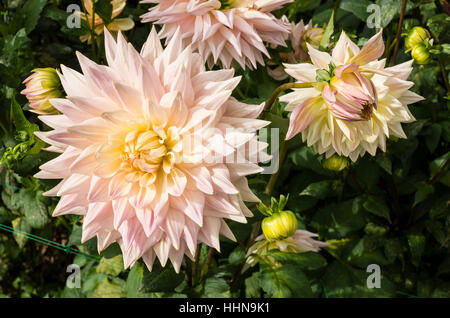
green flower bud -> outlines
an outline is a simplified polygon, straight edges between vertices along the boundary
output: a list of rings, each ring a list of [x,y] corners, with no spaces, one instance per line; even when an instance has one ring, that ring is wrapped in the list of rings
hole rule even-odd
[[[322,38],[324,33],[324,28],[314,27],[309,29],[308,29],[304,32],[303,36],[303,40],[301,44],[301,48],[302,48],[304,52],[308,52],[307,46],[306,43],[310,44],[314,48],[318,49]]]
[[[349,161],[346,157],[342,157],[337,155],[334,155],[329,158],[326,159],[322,162],[322,166],[327,169],[334,171],[340,171],[348,167],[349,163]]]
[[[278,240],[286,238],[294,234],[297,229],[298,222],[296,217],[294,213],[290,211],[280,211],[282,212],[275,213],[270,216],[263,219],[262,224],[262,229],[265,236],[268,240]]]
[[[23,82],[27,87],[20,93],[26,96],[28,100],[30,108],[35,112],[39,114],[55,114],[59,113],[51,104],[49,100],[55,98],[63,97],[62,87],[56,69],[47,67],[49,68],[38,68],[33,70],[31,75]]]
[[[425,28],[418,26],[412,28],[410,32],[408,34],[405,40],[405,46],[407,50],[411,49],[416,45],[423,42],[427,39],[430,38],[430,33]]]
[[[412,58],[416,61],[417,64],[423,65],[427,64],[431,61],[431,57],[430,53],[424,43],[420,43],[415,45],[412,49],[411,54]]]

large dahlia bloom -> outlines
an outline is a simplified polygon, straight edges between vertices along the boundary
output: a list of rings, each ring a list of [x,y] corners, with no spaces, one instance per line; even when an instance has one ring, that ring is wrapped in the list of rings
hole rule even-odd
[[[386,138],[391,135],[401,138],[407,138],[400,124],[415,121],[406,105],[422,100],[422,97],[408,90],[414,83],[406,80],[412,69],[412,60],[392,67],[385,68],[385,59],[378,60],[385,50],[381,30],[360,49],[343,31],[331,54],[319,51],[307,43],[308,50],[312,63],[286,64],[286,72],[295,78],[298,83],[318,82],[309,88],[299,88],[281,97],[281,101],[287,102],[286,111],[292,111],[289,128],[286,138],[289,139],[300,133],[309,146],[313,146],[318,153],[325,153],[327,158],[335,153],[349,157],[354,161],[367,152],[375,156],[378,146],[382,151],[386,151]]]
[[[233,59],[244,68],[246,66],[256,68],[258,62],[264,66],[263,54],[270,57],[263,42],[285,46],[285,37],[289,32],[290,25],[276,18],[271,12],[280,8],[285,4],[294,0],[164,0],[144,0],[140,3],[156,3],[157,5],[150,8],[149,12],[141,16],[143,22],[153,22],[164,25],[159,37],[169,39],[173,37],[179,25],[185,44],[192,44],[192,48],[198,50],[210,66],[220,60],[225,68],[229,68]]]
[[[244,105],[230,96],[241,78],[233,76],[233,70],[206,71],[201,57],[189,47],[182,49],[181,32],[176,32],[164,51],[154,28],[140,54],[118,33],[117,43],[105,29],[105,44],[108,66],[98,65],[81,54],[78,57],[83,74],[61,65],[61,81],[67,94],[67,98],[50,100],[61,115],[38,117],[55,130],[36,133],[39,137],[51,145],[48,150],[62,153],[58,157],[44,164],[36,178],[64,179],[45,195],[61,197],[54,211],[53,216],[68,214],[83,215],[82,242],[97,236],[99,252],[117,241],[123,253],[125,267],[132,266],[141,256],[151,271],[156,256],[164,267],[169,258],[178,272],[184,255],[194,256],[199,241],[219,250],[219,234],[235,239],[224,218],[246,223],[246,216],[252,216],[243,201],[258,201],[249,188],[245,176],[263,170],[255,162],[269,159],[263,151],[267,144],[257,141],[256,131],[268,123],[257,118],[264,105]]]

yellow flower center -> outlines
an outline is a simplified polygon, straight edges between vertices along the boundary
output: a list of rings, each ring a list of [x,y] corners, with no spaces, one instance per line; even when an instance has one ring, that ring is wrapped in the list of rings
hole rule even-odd
[[[220,10],[225,10],[233,8],[240,8],[257,9],[256,2],[255,0],[220,0],[221,4]]]
[[[182,146],[176,127],[172,126],[166,129],[162,127],[154,126],[149,129],[137,130],[132,131],[125,134],[123,145],[121,147],[120,160],[121,158],[120,170],[128,173],[126,179],[131,182],[144,178],[145,183],[150,184],[154,182],[158,173],[163,172],[169,175],[175,165],[180,162]]]

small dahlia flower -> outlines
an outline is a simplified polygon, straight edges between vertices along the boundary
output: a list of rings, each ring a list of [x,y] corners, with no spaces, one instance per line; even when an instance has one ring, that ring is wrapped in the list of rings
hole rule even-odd
[[[312,63],[286,64],[286,72],[295,78],[298,83],[313,82],[312,87],[294,89],[294,91],[281,97],[281,101],[287,102],[286,111],[292,111],[289,128],[286,139],[290,139],[299,133],[308,146],[313,146],[316,152],[325,153],[327,158],[336,153],[348,157],[353,161],[367,152],[375,156],[377,148],[386,151],[386,138],[393,136],[406,139],[401,123],[411,122],[415,120],[406,105],[422,100],[422,97],[408,90],[414,83],[406,80],[412,69],[412,60],[392,67],[385,68],[385,59],[378,60],[385,50],[381,30],[360,49],[343,31],[331,54],[322,52],[307,44]]]
[[[307,25],[305,25],[303,20],[297,23],[291,22],[290,25],[291,31],[287,37],[291,44],[293,51],[291,52],[283,52],[279,53],[281,58],[288,63],[294,63],[310,61],[306,44],[307,43],[318,50],[324,32],[324,28],[320,28],[315,25],[313,27],[311,19]],[[273,69],[268,68],[268,74],[275,79],[280,81],[285,79],[289,76],[281,65]],[[282,20],[289,23],[287,17],[283,15]]]
[[[285,4],[294,0],[176,0],[144,0],[140,3],[156,3],[157,5],[150,8],[148,13],[141,16],[143,22],[152,22],[163,25],[160,37],[169,39],[173,37],[178,26],[180,26],[183,39],[185,44],[191,44],[193,49],[198,50],[211,67],[220,60],[225,68],[229,68],[233,59],[243,67],[257,68],[257,63],[264,65],[263,55],[270,56],[263,42],[277,45],[286,46],[284,38],[289,32],[289,24],[278,19],[270,12],[280,8]]]
[[[126,0],[111,0],[112,10],[111,22],[106,25],[100,16],[96,12],[94,18],[92,17],[93,11],[93,0],[83,0],[83,4],[85,9],[86,9],[87,13],[80,13],[80,17],[84,20],[89,24],[90,28],[94,28],[95,35],[101,35],[105,26],[110,31],[114,34],[117,34],[118,31],[126,31],[132,29],[134,26],[134,21],[130,18],[116,18],[123,10],[126,5]],[[91,33],[87,33],[87,34],[80,36],[80,41],[83,42],[87,41],[89,44],[92,43],[92,38]],[[93,19],[95,24],[93,26]]]
[[[310,251],[318,252],[321,247],[329,246],[329,243],[318,241],[313,238],[318,236],[318,235],[305,230],[296,230],[292,235],[286,238],[277,240],[268,240],[263,233],[255,239],[256,242],[249,249],[246,255],[247,258],[245,268],[251,267],[257,264],[259,257],[264,257],[264,253],[270,250],[277,250],[290,253],[302,253]]]
[[[54,68],[37,68],[31,71],[33,73],[22,82],[26,85],[26,88],[21,91],[21,94],[25,95],[29,102],[29,106],[33,109],[30,111],[40,114],[55,114],[59,112],[50,104],[49,100],[53,98],[58,98],[62,96],[62,89],[60,81],[58,77],[57,72]]]
[[[263,151],[268,145],[257,140],[256,131],[269,123],[256,119],[265,105],[244,105],[231,96],[232,90],[238,85],[240,78],[234,76],[233,70],[206,71],[202,58],[189,47],[183,49],[181,35],[178,30],[163,50],[154,27],[141,52],[137,52],[118,32],[117,43],[105,29],[105,47],[108,66],[98,65],[78,52],[78,58],[83,74],[61,65],[61,80],[68,98],[50,100],[62,115],[40,116],[41,120],[55,130],[36,134],[52,146],[47,150],[62,153],[58,157],[42,165],[36,178],[64,179],[45,195],[61,197],[53,216],[69,214],[83,215],[82,242],[97,236],[99,253],[115,241],[122,249],[125,269],[142,257],[150,271],[156,256],[164,267],[169,258],[178,272],[185,253],[192,258],[196,251],[197,243],[202,242],[219,250],[219,234],[235,239],[224,219],[246,222],[246,216],[252,216],[244,201],[259,202],[258,198],[249,189],[246,176],[263,170],[257,164],[258,160],[266,161],[270,157]]]

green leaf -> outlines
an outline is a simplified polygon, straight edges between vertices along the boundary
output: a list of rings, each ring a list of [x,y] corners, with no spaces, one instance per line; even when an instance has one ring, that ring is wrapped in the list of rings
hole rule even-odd
[[[319,159],[319,155],[310,147],[304,146],[289,153],[289,156],[294,164],[299,168],[308,169],[313,171],[321,175],[329,176],[333,176],[333,172],[327,169],[323,168],[323,167]]]
[[[445,243],[447,238],[446,237],[446,232],[444,226],[441,222],[434,220],[427,220],[426,222],[426,226],[427,230],[431,233],[440,245],[444,246]]]
[[[441,126],[437,123],[433,123],[429,128],[429,132],[426,136],[425,141],[428,148],[431,153],[433,153],[437,147],[440,139],[442,130]]]
[[[227,282],[222,278],[210,277],[205,280],[204,287],[204,297],[211,298],[227,298],[231,297],[230,288]]]
[[[114,257],[107,259],[108,258],[103,258],[101,259],[99,264],[96,269],[96,272],[113,276],[117,276],[122,272],[124,268],[123,259],[122,255],[118,255]]]
[[[363,204],[363,207],[369,212],[375,215],[385,218],[390,223],[391,223],[390,214],[390,210],[385,201],[382,197],[369,195],[368,197]]]
[[[326,259],[318,253],[310,251],[311,252],[297,253],[288,253],[274,250],[276,251],[269,251],[265,254],[273,258],[277,261],[283,264],[293,264],[297,266],[303,270],[315,270],[323,267],[327,265]]]
[[[146,292],[173,292],[174,289],[183,282],[185,277],[183,273],[176,273],[173,268],[169,267],[164,268],[155,264],[154,265],[152,272],[144,271],[143,284]]]
[[[70,236],[69,237],[69,241],[68,245],[72,246],[73,245],[81,245],[82,231],[82,227],[80,226],[75,226]]]
[[[335,13],[336,12],[332,11],[331,15],[323,35],[319,45],[319,49],[323,51],[324,50],[329,46],[330,40],[331,37],[334,31],[334,21]]]
[[[25,131],[31,136],[34,132],[35,131],[39,129],[38,126],[29,122],[24,115],[21,107],[17,102],[14,97],[13,97],[11,101],[11,112],[13,121],[16,128],[16,131]]]
[[[423,253],[425,249],[425,240],[426,242],[424,235],[420,233],[413,233],[415,234],[411,234],[407,235],[408,244],[410,248],[412,264],[418,267]]]
[[[433,35],[439,38],[443,37],[447,35],[446,33],[448,30],[450,23],[450,18],[446,13],[442,13],[433,16],[428,19],[427,20],[427,25],[428,27],[431,31]]]
[[[245,294],[247,298],[260,298],[261,296],[261,272],[254,272],[251,276],[245,279]]]
[[[267,120],[271,122],[270,127],[273,128],[278,128],[280,136],[284,136],[287,132],[289,125],[289,119],[280,116],[269,112],[265,114],[265,120]]]
[[[327,291],[328,297],[355,297],[359,298],[364,297],[395,297],[395,285],[386,278],[383,274],[383,270],[381,270],[381,288],[368,288],[367,283],[367,279],[371,273],[369,273],[363,270],[356,269],[343,262],[335,261],[330,265],[329,265],[323,278],[324,285]]]
[[[375,159],[379,166],[387,172],[392,175],[392,163],[390,158],[384,154],[380,155],[377,155]]]
[[[99,0],[95,2],[95,11],[100,17],[103,21],[105,25],[109,24],[111,22],[112,18],[112,9],[113,11],[112,5],[110,0]]]
[[[42,195],[42,190],[36,193],[25,189],[21,189],[20,191],[23,204],[23,210],[28,224],[33,228],[42,228],[47,224],[48,220],[46,199]]]
[[[357,267],[364,268],[371,264],[385,265],[389,263],[384,254],[382,249],[380,248],[375,249],[367,244],[367,236],[357,241],[352,242],[348,244],[342,253],[342,258],[350,264]]]
[[[445,154],[430,162],[429,166],[430,172],[430,176],[432,177],[437,173],[439,169],[441,169],[450,158],[450,151]]]
[[[100,283],[95,289],[93,295],[94,298],[121,298],[126,296],[123,284],[119,284],[120,281],[117,280],[111,281],[107,278],[104,278]]]
[[[138,262],[134,265],[129,274],[127,278],[126,285],[126,289],[127,297],[129,298],[133,298],[137,297],[142,284],[144,270],[142,264]]]
[[[360,0],[356,1],[352,0],[342,0],[339,6],[339,8],[348,12],[352,13],[362,21],[365,22],[370,14],[367,10],[367,7],[372,4],[372,2],[368,0]]]
[[[385,27],[392,21],[395,16],[399,14],[401,7],[401,1],[395,0],[377,0],[376,3],[381,8],[382,12],[380,19],[381,17],[381,27]]]
[[[364,187],[371,189],[375,187],[378,182],[380,175],[381,170],[376,162],[365,157],[360,159],[358,163],[355,167],[357,178],[360,184]]]
[[[311,225],[317,229],[321,235],[333,238],[340,238],[345,237],[350,233],[363,228],[366,224],[365,217],[365,212],[358,197],[353,200],[349,200],[336,204],[329,204],[315,213]]]
[[[28,239],[23,233],[27,233],[31,231],[31,227],[27,222],[25,218],[17,218],[12,221],[12,227],[16,230],[21,231],[19,232],[14,232],[13,234],[14,238],[21,249],[24,247]]]
[[[40,15],[47,1],[45,0],[27,0],[21,9],[16,12],[17,16],[19,16],[22,21],[22,26],[24,26],[27,34],[34,30],[40,17]]]
[[[413,205],[414,206],[426,199],[428,196],[434,192],[434,187],[431,185],[427,183],[422,181],[423,182],[418,182],[416,185],[417,190],[415,194]]]
[[[228,258],[228,262],[232,265],[237,265],[244,261],[246,253],[245,248],[239,245],[231,252]]]
[[[309,299],[313,295],[309,280],[300,268],[293,264],[286,264],[280,267],[271,266],[263,263],[264,264],[260,264],[262,272],[261,282],[261,286],[268,295],[268,297],[277,298],[305,297]]]
[[[112,243],[111,245],[102,252],[102,256],[103,256],[106,258],[112,258],[120,254],[122,254],[119,244],[115,243]]]
[[[330,192],[333,181],[331,180],[323,180],[325,181],[321,181],[313,183],[312,183],[305,188],[300,194],[302,196],[311,196],[319,199],[323,199],[327,197],[328,193]]]

